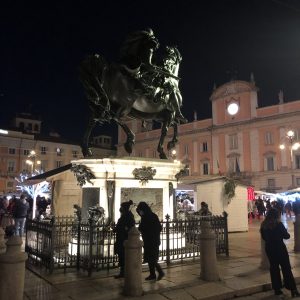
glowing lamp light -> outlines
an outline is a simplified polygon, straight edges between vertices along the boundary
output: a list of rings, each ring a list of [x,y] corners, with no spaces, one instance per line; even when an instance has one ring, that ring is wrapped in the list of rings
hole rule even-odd
[[[37,153],[33,150],[31,150],[30,153],[30,155],[35,155]]]
[[[176,155],[176,153],[177,153],[175,149],[173,149],[171,153],[173,154],[171,155]]]
[[[294,150],[298,150],[300,146],[300,143],[299,142],[295,142],[297,143],[293,144],[292,149]]]
[[[282,144],[278,147],[282,150],[285,149],[285,145],[283,144]]]
[[[42,161],[38,160],[35,162],[39,165],[42,163],[40,162]]]
[[[237,103],[233,102],[234,103],[230,103],[227,108],[227,112],[231,115],[233,115],[237,114],[237,113],[239,109],[239,107]]]
[[[26,160],[26,164],[31,165],[33,165],[33,162],[30,160]]]
[[[7,136],[8,132],[7,130],[6,130],[0,129],[0,134],[6,134]]]
[[[293,138],[295,134],[293,130],[289,130],[287,133],[287,137],[291,139]]]

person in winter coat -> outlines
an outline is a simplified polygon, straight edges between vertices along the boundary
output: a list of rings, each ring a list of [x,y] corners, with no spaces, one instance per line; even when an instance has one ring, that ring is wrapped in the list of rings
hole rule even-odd
[[[280,214],[278,210],[272,207],[267,213],[265,220],[262,223],[260,229],[261,236],[265,243],[265,249],[270,265],[270,273],[273,290],[274,288],[275,295],[279,295],[283,294],[281,288],[283,287],[281,277],[280,270],[280,266],[283,275],[284,283],[284,287],[290,290],[292,297],[300,296],[296,286],[293,274],[292,274],[288,251],[282,239],[289,239],[290,235],[287,231],[283,224],[280,220]]]
[[[136,211],[141,217],[141,222],[139,226],[139,231],[141,232],[144,245],[143,244],[144,252],[144,261],[148,263],[150,274],[145,280],[161,280],[165,275],[162,269],[158,263],[159,253],[160,238],[160,234],[162,227],[157,215],[153,213],[151,209],[146,202],[140,202],[137,207]],[[156,278],[156,274],[155,269],[158,273],[158,276]]]
[[[207,203],[203,201],[202,203],[201,201],[201,206],[200,210],[198,210],[195,214],[202,216],[211,216],[212,214],[209,210],[208,205]]]
[[[25,224],[29,208],[29,204],[26,200],[26,198],[24,194],[23,193],[18,201],[17,199],[15,206],[13,210],[13,214],[15,223],[15,235],[22,237],[24,233]]]
[[[115,229],[114,227],[114,231],[116,234],[116,241],[114,247],[115,252],[118,256],[119,260],[120,273],[114,277],[116,278],[116,279],[124,277],[125,258],[125,254],[124,241],[128,239],[128,233],[130,229],[134,226],[135,226],[135,220],[133,215],[131,211],[130,212],[130,207],[133,203],[132,200],[127,201],[129,202],[125,202],[121,203],[120,211],[121,215],[122,216],[118,219]]]

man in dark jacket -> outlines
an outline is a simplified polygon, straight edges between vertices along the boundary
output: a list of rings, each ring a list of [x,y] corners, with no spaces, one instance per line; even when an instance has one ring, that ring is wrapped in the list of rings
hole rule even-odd
[[[130,212],[130,207],[133,203],[131,199],[127,202],[123,202],[121,205],[120,209],[121,217],[119,218],[115,228],[114,227],[114,231],[116,234],[116,241],[114,246],[115,254],[117,254],[119,259],[120,272],[119,274],[114,277],[116,278],[120,278],[124,277],[125,257],[124,241],[128,239],[128,233],[130,229],[134,226],[135,226],[135,220],[133,215],[131,211]]]
[[[161,280],[165,274],[158,263],[159,253],[160,238],[160,234],[162,227],[157,215],[153,213],[151,209],[146,202],[140,202],[137,207],[136,211],[141,217],[141,222],[139,227],[139,231],[141,232],[144,244],[144,261],[148,263],[150,274],[145,280]],[[155,268],[158,272],[158,276],[156,279],[156,275]]]
[[[22,237],[24,233],[25,224],[27,215],[29,208],[29,204],[26,200],[26,198],[24,194],[23,193],[20,197],[20,199],[16,201],[16,203],[13,214],[15,223],[15,235]]]

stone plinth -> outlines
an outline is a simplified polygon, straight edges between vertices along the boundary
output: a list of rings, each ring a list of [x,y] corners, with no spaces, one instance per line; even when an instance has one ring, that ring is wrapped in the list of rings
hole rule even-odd
[[[0,255],[0,299],[23,300],[24,285],[25,275],[25,262],[27,259],[27,253],[21,252],[22,238],[17,236],[13,236],[6,242],[7,248],[5,253]]]
[[[137,297],[142,295],[143,292],[142,287],[142,281],[141,277],[142,271],[142,247],[143,243],[140,239],[140,233],[136,227],[132,227],[128,235],[128,240],[124,242],[125,250],[125,270],[124,291],[124,295],[129,296],[133,296]]]

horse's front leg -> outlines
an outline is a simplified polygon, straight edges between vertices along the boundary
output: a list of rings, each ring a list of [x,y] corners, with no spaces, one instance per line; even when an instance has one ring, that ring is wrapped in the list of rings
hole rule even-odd
[[[172,140],[168,142],[167,147],[168,150],[170,150],[174,148],[175,148],[175,147],[178,142],[178,124],[176,123],[174,123],[173,128],[173,136]]]
[[[135,144],[135,136],[133,132],[131,131],[127,125],[117,120],[115,120],[118,125],[122,127],[122,128],[126,134],[127,138],[125,143],[124,145],[125,151],[129,154],[133,153],[132,152],[133,145]]]
[[[161,132],[161,134],[157,149],[157,150],[159,153],[159,157],[162,159],[167,159],[167,157],[163,149],[163,146],[165,138],[167,134],[169,128],[169,124],[170,124],[168,120],[165,120],[162,125]]]
[[[81,147],[83,156],[86,157],[91,157],[93,154],[91,148],[89,148],[89,141],[91,133],[96,124],[97,121],[95,120],[94,115],[92,115],[89,120],[87,128],[84,135]]]

